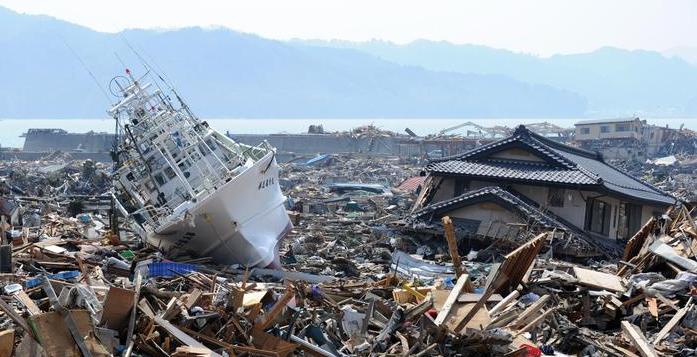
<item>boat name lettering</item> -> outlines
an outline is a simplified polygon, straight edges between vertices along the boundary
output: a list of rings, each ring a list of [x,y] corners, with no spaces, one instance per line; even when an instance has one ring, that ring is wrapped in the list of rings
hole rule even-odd
[[[258,186],[258,190],[260,190],[268,187],[274,184],[275,183],[275,179],[272,177],[273,178],[268,178],[264,180],[261,181]]]

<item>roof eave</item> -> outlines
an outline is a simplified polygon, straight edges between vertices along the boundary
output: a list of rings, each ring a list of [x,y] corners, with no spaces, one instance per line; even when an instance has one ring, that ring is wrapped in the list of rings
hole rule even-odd
[[[586,183],[568,183],[555,181],[535,180],[492,176],[457,173],[438,171],[426,171],[433,176],[451,176],[464,177],[473,179],[491,181],[497,183],[513,183],[532,184],[540,186],[550,186],[570,188],[597,188],[601,185]]]

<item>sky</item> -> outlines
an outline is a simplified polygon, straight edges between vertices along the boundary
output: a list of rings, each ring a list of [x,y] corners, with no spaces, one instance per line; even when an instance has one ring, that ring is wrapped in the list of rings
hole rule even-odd
[[[443,0],[253,0],[246,1],[228,0],[117,0],[0,0],[0,5],[23,13],[48,15],[104,32],[116,32],[128,28],[153,28],[168,29],[191,26],[214,27],[221,26],[274,39],[337,39],[353,41],[383,40],[405,44],[417,39],[477,44],[544,56],[559,54],[588,52],[604,46],[662,51],[680,48],[697,48],[697,1],[689,0]]]

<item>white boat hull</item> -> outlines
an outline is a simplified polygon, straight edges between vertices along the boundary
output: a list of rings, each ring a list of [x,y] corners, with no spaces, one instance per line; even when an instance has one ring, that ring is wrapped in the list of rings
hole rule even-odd
[[[170,218],[170,222],[148,235],[148,242],[165,251],[185,251],[200,256],[210,256],[217,262],[223,264],[240,264],[246,266],[268,266],[278,262],[278,242],[293,228],[285,208],[286,197],[282,194],[279,184],[279,169],[273,152],[269,152],[252,166],[225,183],[214,192],[195,203],[185,213]]]

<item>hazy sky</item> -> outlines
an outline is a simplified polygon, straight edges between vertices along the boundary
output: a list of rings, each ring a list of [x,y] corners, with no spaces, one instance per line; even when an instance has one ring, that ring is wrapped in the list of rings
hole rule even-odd
[[[238,1],[188,0],[184,1],[140,0],[0,0],[0,4],[19,12],[49,15],[101,31],[114,32],[127,28],[172,28],[190,26],[222,26],[271,38],[338,39],[358,41],[380,39],[403,43],[418,39],[444,40],[456,43],[473,43],[543,55],[592,51],[604,45],[631,49],[665,50],[676,47],[697,47],[697,0],[486,0],[477,1],[461,0],[260,0]]]

